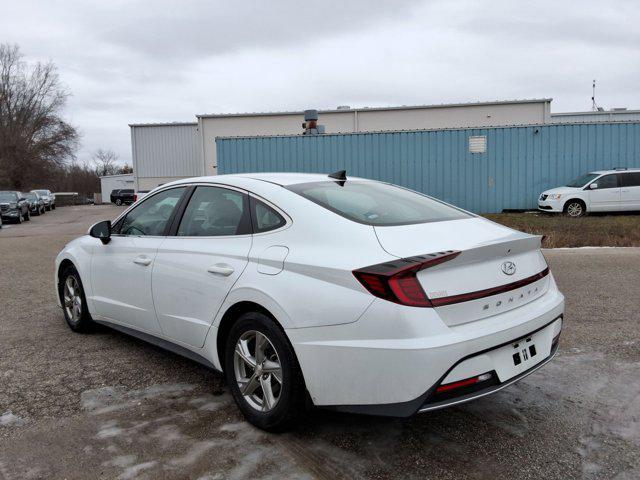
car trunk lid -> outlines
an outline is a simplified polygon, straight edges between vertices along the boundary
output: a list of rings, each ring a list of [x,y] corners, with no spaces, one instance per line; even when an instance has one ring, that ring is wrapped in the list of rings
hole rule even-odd
[[[455,325],[470,322],[511,310],[534,300],[546,292],[549,284],[548,268],[540,250],[540,237],[521,233],[481,218],[475,217],[469,219],[390,227],[374,227],[382,248],[392,255],[403,258],[452,250],[461,252],[455,258],[441,264],[419,271],[417,277],[422,287],[445,323]]]

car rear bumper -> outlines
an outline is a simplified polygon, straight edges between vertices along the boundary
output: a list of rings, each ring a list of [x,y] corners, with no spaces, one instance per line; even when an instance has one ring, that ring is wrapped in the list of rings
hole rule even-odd
[[[492,393],[531,373],[552,358],[557,347],[553,340],[561,330],[565,299],[552,282],[551,289],[532,302],[499,315],[451,327],[444,325],[433,310],[399,306],[382,300],[374,303],[357,322],[345,325],[287,330],[301,365],[308,390],[315,405],[350,412],[394,416],[409,416],[418,412],[441,408]],[[516,368],[503,349],[537,332],[544,332],[536,342],[538,358],[526,368]],[[489,372],[493,373],[492,382],[470,392],[462,391],[463,395],[436,396],[437,387]]]

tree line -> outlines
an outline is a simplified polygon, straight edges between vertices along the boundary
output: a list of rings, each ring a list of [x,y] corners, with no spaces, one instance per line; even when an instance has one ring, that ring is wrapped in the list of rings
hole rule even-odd
[[[17,45],[0,44],[0,189],[25,191],[38,188],[45,188],[54,191],[71,191],[89,195],[100,190],[99,176],[133,172],[129,166],[119,166],[117,156],[113,151],[99,149],[89,161],[79,162],[76,156],[80,136],[76,128],[61,117],[69,95],[61,83],[55,65],[50,62],[37,62],[31,65],[26,62]]]

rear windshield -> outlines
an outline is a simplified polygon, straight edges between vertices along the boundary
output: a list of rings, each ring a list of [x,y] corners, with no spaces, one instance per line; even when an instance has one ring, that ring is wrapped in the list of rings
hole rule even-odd
[[[566,185],[568,187],[579,188],[583,187],[599,176],[599,174],[592,173],[588,173],[581,176],[573,180]]]
[[[350,181],[342,182],[327,181],[290,185],[288,189],[342,216],[359,223],[375,226],[386,226],[415,224],[468,218],[472,216],[463,211],[416,192],[399,187],[383,183]]]

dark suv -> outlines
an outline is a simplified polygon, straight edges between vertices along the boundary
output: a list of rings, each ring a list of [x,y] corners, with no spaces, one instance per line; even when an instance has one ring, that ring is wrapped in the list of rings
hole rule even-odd
[[[123,204],[131,204],[135,202],[136,198],[135,194],[133,189],[117,189],[111,191],[110,197],[110,201],[115,204],[119,206]]]
[[[0,212],[1,216],[4,221],[10,220],[19,223],[30,220],[29,202],[23,196],[22,192],[10,191],[0,191]]]

